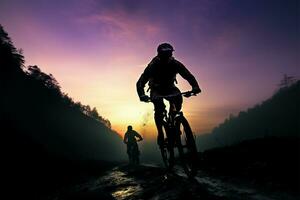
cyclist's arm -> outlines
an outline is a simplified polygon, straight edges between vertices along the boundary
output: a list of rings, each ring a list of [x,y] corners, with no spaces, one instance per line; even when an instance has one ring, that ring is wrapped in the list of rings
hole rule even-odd
[[[198,83],[195,78],[190,72],[183,64],[176,60],[175,62],[176,62],[177,71],[184,79],[188,81],[191,86],[192,86],[193,90],[199,90],[201,91],[199,86]]]
[[[127,131],[124,136],[123,142],[126,143],[127,143],[128,139],[128,136]]]
[[[150,66],[148,65],[142,74],[137,82],[136,86],[137,90],[137,92],[139,96],[140,97],[144,95],[145,95],[145,93],[144,88],[146,84],[149,80],[150,74]]]
[[[142,136],[138,133],[136,131],[135,134],[135,138],[136,136],[139,140],[139,141],[143,140]]]

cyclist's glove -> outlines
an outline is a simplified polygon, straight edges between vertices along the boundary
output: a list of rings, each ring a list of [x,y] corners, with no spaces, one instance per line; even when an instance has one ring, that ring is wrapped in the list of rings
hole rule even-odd
[[[145,95],[141,95],[140,97],[140,101],[147,102],[149,102],[150,98],[149,96]]]
[[[201,89],[198,87],[194,87],[192,90],[193,93],[196,94],[201,93]]]

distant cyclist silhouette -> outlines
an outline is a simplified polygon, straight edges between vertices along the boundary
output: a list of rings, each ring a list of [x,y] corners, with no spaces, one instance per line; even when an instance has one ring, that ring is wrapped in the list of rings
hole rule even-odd
[[[165,110],[165,105],[163,99],[159,98],[155,99],[155,96],[164,95],[168,95],[176,93],[180,93],[180,90],[175,86],[176,78],[178,72],[183,78],[187,80],[192,87],[192,92],[196,94],[200,93],[201,90],[195,78],[186,68],[182,63],[178,61],[172,56],[174,49],[169,43],[163,43],[158,46],[157,50],[157,54],[148,65],[142,74],[137,82],[137,92],[141,101],[147,102],[151,99],[154,105],[155,112],[154,117],[158,133],[157,142],[160,146],[163,142],[163,132],[162,127],[163,113]],[[177,110],[181,109],[183,100],[181,94],[167,99],[170,103],[175,104]],[[150,92],[150,97],[145,94],[144,88],[147,82],[149,86]]]
[[[130,164],[139,164],[139,155],[140,153],[137,142],[143,140],[142,136],[134,130],[133,131],[132,126],[129,125],[127,129],[127,131],[124,136],[124,140],[123,140],[126,145],[127,143],[127,152],[129,159]]]

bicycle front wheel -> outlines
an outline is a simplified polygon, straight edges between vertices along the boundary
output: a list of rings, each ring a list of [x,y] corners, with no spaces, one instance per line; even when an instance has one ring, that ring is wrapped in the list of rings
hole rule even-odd
[[[167,124],[164,124],[163,127],[164,137],[164,141],[162,145],[161,144],[160,149],[164,164],[167,169],[170,170],[173,168],[174,164],[174,143],[175,143],[174,139],[173,134],[170,133],[170,129],[169,129]]]
[[[178,120],[176,126],[177,134],[176,141],[176,145],[178,149],[179,156],[181,164],[185,172],[188,176],[188,177],[192,177],[196,176],[197,172],[197,165],[198,155],[194,136],[190,126],[188,122],[184,116],[182,114]]]

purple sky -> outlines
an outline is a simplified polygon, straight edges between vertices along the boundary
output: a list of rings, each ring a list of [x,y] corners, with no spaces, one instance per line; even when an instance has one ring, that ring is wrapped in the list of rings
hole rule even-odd
[[[195,75],[203,90],[200,96],[186,101],[184,110],[196,132],[201,133],[208,132],[230,114],[254,105],[260,102],[273,94],[284,73],[300,78],[299,53],[299,1],[295,0],[156,0],[149,1],[135,0],[69,0],[65,1],[49,0],[0,0],[0,22],[9,33],[17,47],[23,49],[27,64],[36,64],[44,71],[53,74],[61,84],[62,90],[81,102],[97,107],[101,114],[111,120],[114,128],[121,132],[126,128],[126,124],[130,123],[142,128],[143,121],[140,117],[152,112],[152,105],[139,104],[135,90],[135,83],[144,68],[154,55],[158,44],[167,41],[175,47],[175,57],[186,65],[191,72]],[[181,79],[179,87],[183,89],[190,89]]]

